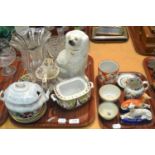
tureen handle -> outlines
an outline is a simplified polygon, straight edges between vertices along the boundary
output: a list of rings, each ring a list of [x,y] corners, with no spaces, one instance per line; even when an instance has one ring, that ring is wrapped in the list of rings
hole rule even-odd
[[[57,101],[58,101],[55,94],[51,94],[51,98],[54,102]]]
[[[89,82],[91,90],[93,87],[94,89],[94,85],[93,82]]]
[[[4,96],[3,98],[4,91],[2,89],[0,92],[0,100],[4,101]]]

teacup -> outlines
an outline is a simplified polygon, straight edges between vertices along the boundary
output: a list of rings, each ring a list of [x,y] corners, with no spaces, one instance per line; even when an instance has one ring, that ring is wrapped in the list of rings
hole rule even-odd
[[[99,81],[105,84],[111,84],[115,83],[118,75],[119,70],[119,66],[118,63],[112,60],[104,60],[100,62],[98,69]]]
[[[124,88],[126,98],[137,98],[141,97],[146,90],[148,90],[149,86],[149,85],[148,81],[142,81],[140,78],[136,77],[137,78],[132,78],[127,80],[126,86],[125,89]]]
[[[116,104],[112,102],[104,102],[100,104],[98,108],[98,112],[102,119],[103,118],[105,120],[112,120],[113,119],[118,115],[119,111],[119,110]]]
[[[101,99],[105,101],[111,102],[115,102],[116,101],[120,98],[121,94],[121,90],[116,86],[112,84],[105,84],[107,85],[103,85],[99,90],[99,94]]]

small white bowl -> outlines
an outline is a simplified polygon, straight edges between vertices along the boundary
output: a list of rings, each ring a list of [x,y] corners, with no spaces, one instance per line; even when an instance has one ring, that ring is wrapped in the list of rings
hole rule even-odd
[[[111,102],[104,102],[100,104],[98,108],[98,112],[101,117],[106,120],[111,120],[116,117],[119,111],[118,107],[116,106],[117,105]]]
[[[109,84],[102,86],[99,90],[99,94],[101,98],[102,99],[106,101],[113,102],[118,100],[121,94],[121,90],[116,86],[111,84]]]

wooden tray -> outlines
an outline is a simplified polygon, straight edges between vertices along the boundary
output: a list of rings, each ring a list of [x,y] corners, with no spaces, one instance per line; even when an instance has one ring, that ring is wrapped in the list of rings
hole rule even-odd
[[[149,26],[150,30],[154,35],[155,32],[155,26]]]
[[[152,33],[149,26],[143,26],[142,29],[142,35],[141,36],[145,44],[146,43],[155,43],[155,34]]]
[[[143,124],[131,125],[126,124],[122,124],[120,121],[120,112],[117,116],[117,117],[112,120],[108,121],[104,120],[98,115],[99,119],[99,123],[101,128],[104,128],[111,129],[113,124],[117,124],[119,123],[121,124],[121,128],[126,129],[143,129],[147,128],[145,129],[155,128],[155,104],[154,104],[155,102],[152,96],[151,91],[153,90],[149,89],[146,93],[152,97],[151,100],[148,100],[147,103],[151,105],[151,111],[153,115],[153,118],[151,122]],[[141,73],[133,72],[121,72],[124,73],[133,73],[139,76],[142,80],[146,80],[146,79]],[[115,103],[120,107],[120,105],[124,99],[124,95],[123,90],[120,98],[118,102],[119,103]],[[99,94],[100,93],[97,93],[97,101],[98,105],[102,102],[104,102],[100,99]],[[98,80],[98,78],[96,78],[97,85],[97,89],[99,92],[99,89],[101,86]]]
[[[18,123],[15,121],[10,117],[11,121],[17,125],[19,126],[35,128],[74,128],[83,127],[88,125],[94,121],[95,115],[95,93],[93,89],[91,98],[88,103],[74,110],[68,111],[69,110],[65,110],[60,107],[55,103],[50,100],[47,105],[48,105],[48,109],[46,113],[41,119],[34,123],[28,124],[24,124]],[[94,64],[93,60],[91,56],[89,56],[88,61],[88,66],[86,70],[86,73],[90,80],[90,81],[94,82],[94,67],[93,69]],[[67,122],[63,124],[59,123],[58,124],[58,120],[60,117],[62,122],[64,118]],[[49,123],[48,120],[51,118],[52,119]]]
[[[153,85],[154,82],[155,84],[155,78],[153,78],[153,70],[148,67],[148,63],[150,60],[154,60],[155,62],[155,57],[146,57],[143,61],[143,66],[148,80],[151,86]],[[155,91],[153,91],[153,95],[155,99]]]
[[[144,44],[140,37],[141,36],[140,32],[140,28],[138,27],[133,26],[129,26],[128,28],[130,33],[131,39],[132,37],[133,44],[135,49],[138,54],[147,55],[154,56],[155,54],[155,50],[151,50],[149,49],[153,49],[149,47],[151,46],[152,47],[152,43],[151,45],[149,44],[144,45]],[[147,50],[148,48],[149,50]]]
[[[15,81],[17,81],[20,73],[22,70],[21,64],[20,61],[16,60],[13,64],[12,66],[13,66],[17,69],[15,74],[11,76],[8,77],[4,76],[3,77],[0,73],[0,90],[5,90],[9,85]],[[5,122],[8,117],[8,112],[3,102],[1,100],[0,102],[0,125],[1,125]],[[0,71],[1,73],[1,69]]]

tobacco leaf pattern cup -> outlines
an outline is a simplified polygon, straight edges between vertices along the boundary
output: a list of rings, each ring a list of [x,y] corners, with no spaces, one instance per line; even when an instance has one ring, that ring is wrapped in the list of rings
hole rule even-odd
[[[104,84],[112,84],[116,82],[119,70],[119,66],[118,63],[112,60],[104,60],[100,62],[98,68],[98,73],[99,81]]]

